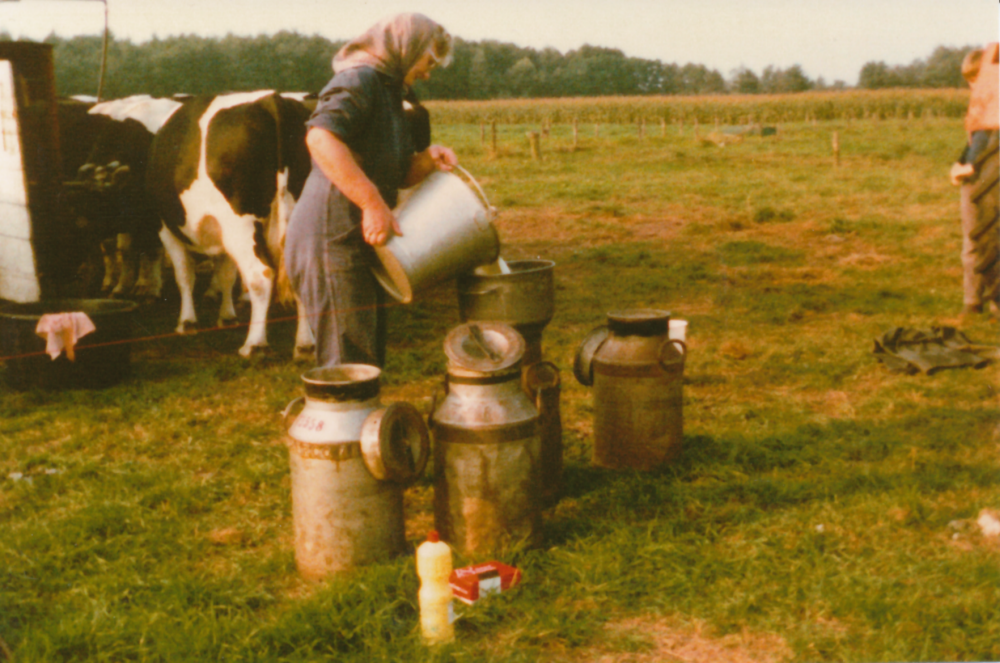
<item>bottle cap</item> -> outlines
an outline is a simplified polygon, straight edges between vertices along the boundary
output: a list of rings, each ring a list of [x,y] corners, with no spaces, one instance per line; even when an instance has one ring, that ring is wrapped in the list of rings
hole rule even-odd
[[[440,540],[438,532],[435,530],[430,530],[427,536],[427,541],[434,543]]]

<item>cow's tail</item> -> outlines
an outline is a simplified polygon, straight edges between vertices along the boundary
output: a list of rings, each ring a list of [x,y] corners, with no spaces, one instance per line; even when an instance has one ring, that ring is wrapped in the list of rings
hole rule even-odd
[[[284,258],[284,243],[289,220],[295,201],[290,184],[291,170],[294,162],[289,150],[289,124],[301,121],[299,116],[289,117],[287,101],[276,93],[262,100],[263,104],[274,118],[277,138],[276,193],[271,208],[271,218],[268,224],[267,246],[276,270],[275,289],[275,299],[282,304],[291,304],[294,300],[294,292],[286,268]]]

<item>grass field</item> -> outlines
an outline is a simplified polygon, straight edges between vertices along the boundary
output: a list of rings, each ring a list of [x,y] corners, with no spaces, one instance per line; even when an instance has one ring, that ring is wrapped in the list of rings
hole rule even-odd
[[[575,145],[570,124],[555,122],[533,161],[525,134],[539,126],[501,124],[494,154],[477,121],[435,124],[435,141],[453,146],[495,204],[506,259],[542,257],[556,261],[557,313],[543,336],[545,357],[561,367],[566,487],[560,504],[545,512],[545,545],[503,557],[525,573],[521,587],[461,611],[455,644],[430,652],[420,644],[413,559],[406,557],[315,586],[299,579],[294,566],[287,452],[281,442],[280,411],[303,390],[291,354],[294,330],[289,311],[270,331],[273,353],[244,362],[237,354],[245,329],[211,330],[189,337],[172,337],[177,302],[162,303],[145,313],[130,380],[104,391],[0,391],[0,635],[14,661],[697,661],[891,661],[1000,659],[1000,541],[982,536],[975,521],[982,508],[1000,508],[998,368],[947,370],[931,376],[892,374],[872,356],[873,340],[891,328],[954,325],[962,302],[958,194],[946,176],[964,141],[960,118],[916,118],[782,122],[778,136],[747,136],[721,146],[707,139],[714,126],[647,126],[643,138],[631,123],[580,124]],[[590,467],[593,410],[590,391],[575,382],[570,369],[577,345],[610,309],[655,306],[689,321],[684,453],[676,463],[656,473],[609,472]],[[393,306],[383,401],[406,400],[426,408],[444,373],[443,337],[459,320],[454,286],[447,283],[408,307]],[[430,474],[407,491],[407,537],[416,544],[432,525]],[[997,323],[982,317],[962,327],[975,342],[999,344]],[[830,145],[836,131],[841,149],[837,167]]]

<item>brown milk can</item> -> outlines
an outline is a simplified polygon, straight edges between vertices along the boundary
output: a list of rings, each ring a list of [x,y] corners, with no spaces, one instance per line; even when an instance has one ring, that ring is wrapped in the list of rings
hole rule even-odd
[[[607,313],[608,326],[596,329],[580,344],[573,371],[580,382],[594,387],[594,442],[592,464],[602,467],[650,470],[671,460],[680,452],[683,437],[682,386],[686,347],[683,341],[668,338],[669,312],[652,309],[631,309]]]
[[[536,545],[541,539],[541,515],[540,482],[541,444],[538,428],[538,412],[521,387],[521,362],[524,351],[524,340],[512,327],[500,323],[482,322],[459,325],[449,333],[445,342],[448,365],[444,398],[433,407],[430,423],[434,449],[435,494],[434,499],[435,523],[441,537],[466,556],[482,558],[504,548],[519,544]]]
[[[508,261],[506,273],[483,266],[462,275],[457,279],[457,285],[460,315],[463,322],[487,321],[502,322],[515,328],[524,338],[525,350],[522,362],[522,385],[528,397],[534,401],[539,411],[542,448],[542,499],[547,506],[557,502],[561,486],[562,464],[562,435],[560,409],[560,377],[558,369],[553,363],[543,361],[542,332],[554,316],[554,261],[538,259]]]
[[[419,411],[408,403],[393,403],[386,407],[379,402],[380,368],[361,364],[348,364],[309,370],[302,377],[307,395],[291,402],[283,414],[287,428],[286,442],[290,459],[296,564],[303,577],[317,579],[361,565],[385,560],[405,551],[405,526],[403,512],[403,487],[421,474],[429,456],[429,434]],[[288,426],[291,409],[304,400],[304,407]]]

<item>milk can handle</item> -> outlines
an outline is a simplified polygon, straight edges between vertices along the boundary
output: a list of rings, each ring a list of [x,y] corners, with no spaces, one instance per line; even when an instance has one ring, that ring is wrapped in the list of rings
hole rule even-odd
[[[678,339],[668,339],[661,347],[658,358],[660,366],[665,370],[667,370],[679,364],[683,364],[686,357],[687,347],[685,342]],[[678,344],[681,348],[681,355],[675,360],[668,362],[664,362],[663,350],[671,344]]]
[[[291,411],[295,405],[304,401],[304,397],[300,396],[291,401],[281,413],[282,419],[286,433],[290,427],[288,420],[289,415]]]
[[[490,205],[485,193],[473,176],[460,165],[456,164],[453,167],[467,178],[469,182],[478,194],[481,201],[488,212],[489,220],[492,220],[494,212],[493,208]]]
[[[541,412],[542,406],[542,396],[543,390],[547,387],[558,387],[561,381],[558,367],[552,362],[544,361],[530,365],[526,371],[526,380],[528,384],[528,388],[534,395],[536,408]],[[548,383],[536,383],[537,372],[542,367],[551,369],[555,379]]]

